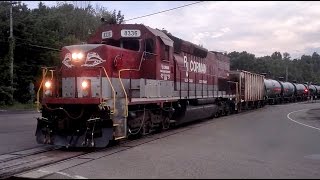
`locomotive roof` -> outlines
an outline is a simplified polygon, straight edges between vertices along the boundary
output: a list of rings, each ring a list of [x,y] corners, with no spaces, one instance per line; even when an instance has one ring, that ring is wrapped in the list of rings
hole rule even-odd
[[[155,29],[150,27],[143,24],[104,24],[97,30],[95,35],[89,39],[88,43],[97,43],[101,41],[101,34],[105,29],[110,28],[129,28],[127,29],[133,28],[140,29],[140,30],[144,29],[148,31],[155,36],[160,37],[164,44],[168,45],[169,46],[174,47],[174,51],[179,54],[181,51],[185,52],[204,58],[206,57],[209,51],[207,49],[200,46],[192,43],[188,41],[183,40],[172,35],[173,34],[165,33],[159,29]]]
[[[136,29],[147,31],[155,36],[160,37],[163,42],[167,45],[169,46],[173,46],[173,40],[170,39],[166,34],[159,30],[155,29],[152,28],[142,24],[105,24],[101,26],[96,32],[89,40],[89,41],[96,42],[100,39],[101,35],[101,32],[105,31],[105,30],[110,28],[115,29],[119,29],[119,30],[124,28],[133,29],[133,28]]]
[[[148,26],[142,25],[146,28],[152,33],[156,36],[159,36],[166,45],[173,46],[173,40],[172,40],[163,32],[157,29],[154,29]]]

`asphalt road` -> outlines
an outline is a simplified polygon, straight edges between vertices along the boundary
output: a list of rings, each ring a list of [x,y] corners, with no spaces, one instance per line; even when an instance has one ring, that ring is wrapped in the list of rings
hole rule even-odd
[[[0,112],[0,154],[3,154],[23,150],[41,146],[37,144],[34,136],[36,128],[36,121],[35,117],[41,115],[32,111],[24,111],[20,112],[16,111],[12,112],[10,111],[8,112]]]
[[[59,164],[34,170],[33,174],[45,179],[56,178],[127,178],[199,178],[320,178],[320,102],[310,104],[293,104],[270,106],[250,112],[229,116],[194,124],[175,134],[130,148],[124,148],[119,153],[101,152],[90,157],[76,159]],[[47,174],[41,177],[41,173]],[[312,124],[308,125],[312,120]]]

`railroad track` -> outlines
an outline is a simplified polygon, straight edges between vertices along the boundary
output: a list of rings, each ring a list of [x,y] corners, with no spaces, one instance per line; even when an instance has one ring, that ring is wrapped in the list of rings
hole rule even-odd
[[[162,138],[184,131],[190,129],[190,127],[184,127],[180,128],[176,128],[165,131],[159,133],[151,134],[145,136],[138,139],[130,140],[121,140],[118,144],[114,145],[104,148],[96,149],[72,148],[70,149],[51,146],[43,146],[15,152],[0,155],[0,178],[3,179],[9,178],[19,174],[22,174],[33,170],[42,167],[53,164],[78,158],[82,159],[83,158],[88,160],[97,153],[99,154],[98,156],[108,155],[130,148]]]
[[[78,159],[82,159],[84,161],[79,161],[79,163],[83,163],[110,155],[131,148],[159,139],[179,133],[197,127],[210,123],[214,123],[213,119],[205,119],[203,120],[197,121],[189,123],[166,130],[159,133],[150,134],[142,137],[138,139],[130,140],[126,139],[121,141],[117,144],[109,147],[97,149],[71,148],[71,149],[55,147],[56,146],[43,146],[25,150],[0,155],[0,178],[2,179],[9,178],[13,176],[18,175],[25,174],[34,170],[34,169],[41,168],[45,166],[60,163],[60,162]],[[244,114],[248,113],[253,111],[246,111]],[[223,118],[228,116],[223,116]],[[258,109],[252,110],[254,111]]]
[[[0,179],[8,178],[15,174],[22,172],[39,167],[43,166],[57,162],[74,157],[84,154],[89,152],[81,151],[67,151],[63,148],[59,148],[52,146],[46,146],[42,147],[39,147],[21,151],[13,152],[14,153],[4,154],[0,155]]]

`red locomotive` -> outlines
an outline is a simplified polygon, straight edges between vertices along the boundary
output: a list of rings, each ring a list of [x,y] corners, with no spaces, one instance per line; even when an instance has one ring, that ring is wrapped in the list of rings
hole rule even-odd
[[[248,98],[250,92],[244,91],[251,77],[250,72],[230,72],[230,65],[229,58],[222,53],[210,51],[201,47],[160,31],[141,24],[122,24],[118,25],[104,25],[88,40],[88,44],[74,45],[63,47],[61,55],[61,68],[43,68],[43,79],[41,85],[43,94],[41,103],[42,107],[42,117],[38,118],[36,134],[38,143],[77,147],[89,146],[94,147],[104,147],[111,141],[126,138],[132,135],[142,135],[169,128],[173,124],[179,124],[200,119],[222,115],[238,111],[244,106],[257,106],[263,99],[263,76],[257,75],[252,76],[256,82],[260,82],[261,86],[258,87],[260,93],[256,93],[254,98]]]

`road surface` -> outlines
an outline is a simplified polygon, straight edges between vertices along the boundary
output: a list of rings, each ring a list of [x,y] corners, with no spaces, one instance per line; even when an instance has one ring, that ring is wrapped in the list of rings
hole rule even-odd
[[[37,123],[35,117],[38,117],[40,114],[33,111],[11,111],[5,112],[7,111],[1,111],[0,114],[0,154],[10,153],[11,152],[18,151],[40,146],[36,143],[35,136],[36,125]]]
[[[21,177],[32,177],[49,179],[54,178],[111,178],[184,178],[320,178],[320,103],[298,103],[282,105],[268,106],[261,109],[202,122],[183,127],[183,131],[136,146],[124,146],[118,151],[113,152],[107,151],[98,153],[64,162],[59,164],[41,168],[18,176]]]

